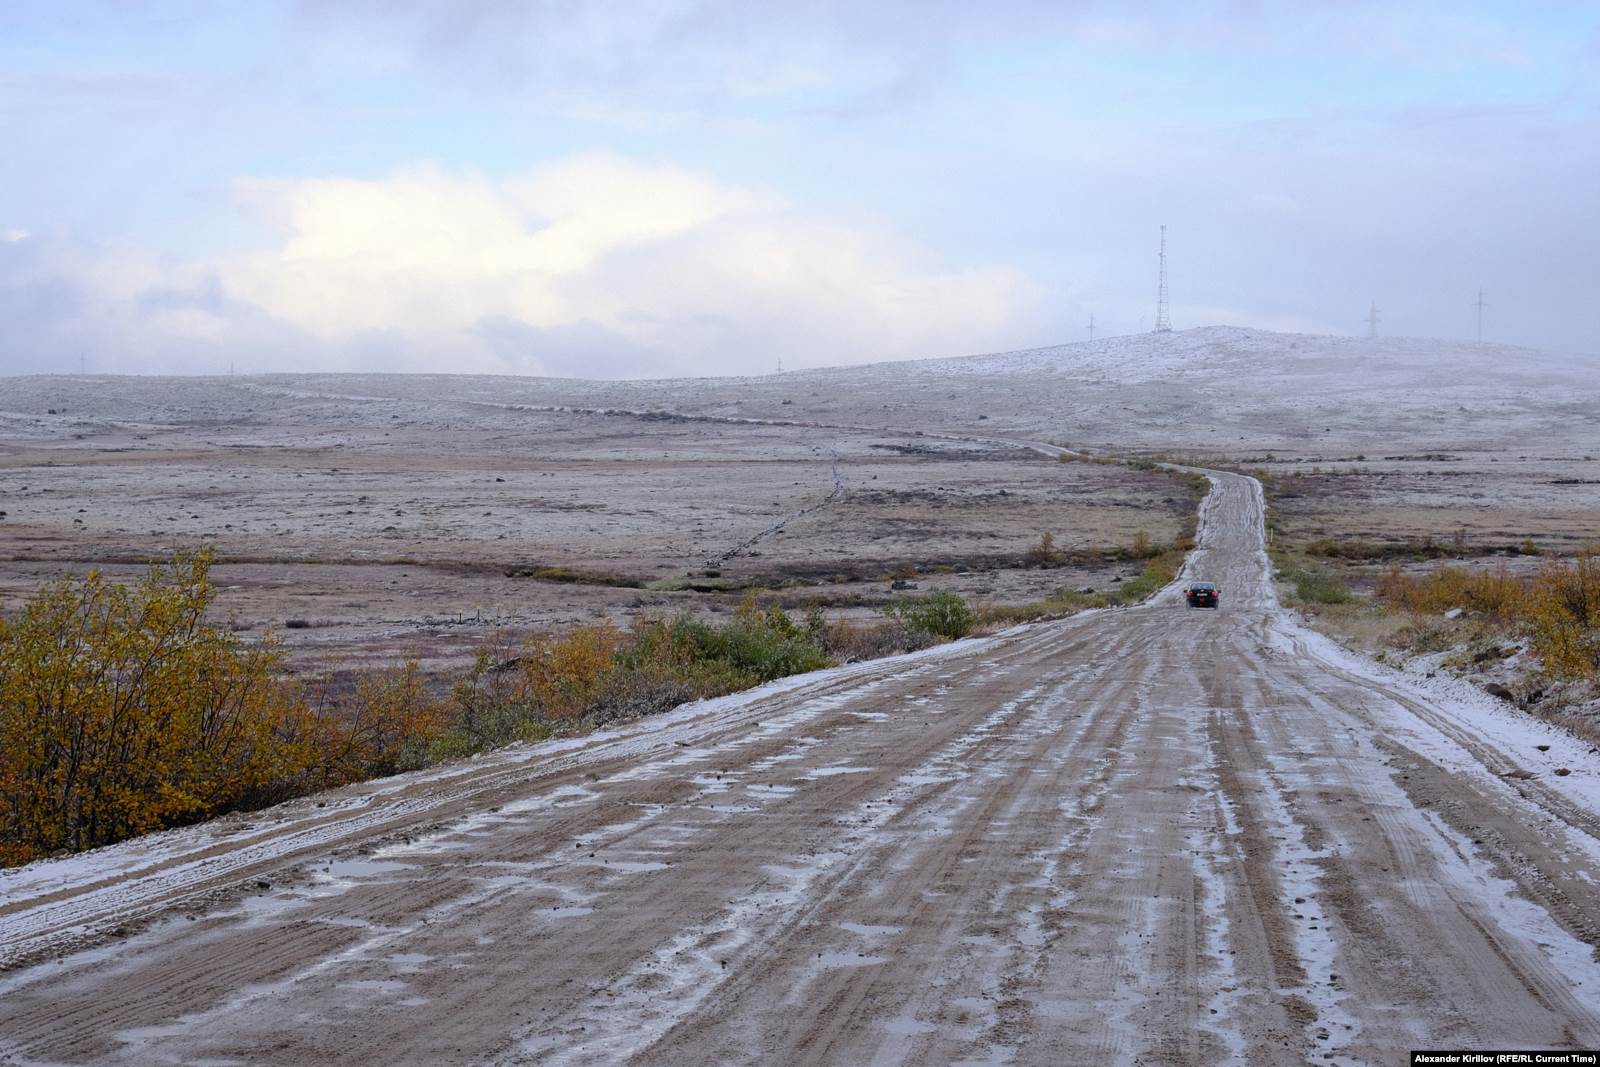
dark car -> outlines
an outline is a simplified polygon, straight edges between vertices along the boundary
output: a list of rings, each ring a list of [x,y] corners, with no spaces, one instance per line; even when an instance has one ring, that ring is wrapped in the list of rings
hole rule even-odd
[[[1193,582],[1185,587],[1184,594],[1187,605],[1191,607],[1207,607],[1215,609],[1219,604],[1219,593],[1217,587],[1211,582]]]

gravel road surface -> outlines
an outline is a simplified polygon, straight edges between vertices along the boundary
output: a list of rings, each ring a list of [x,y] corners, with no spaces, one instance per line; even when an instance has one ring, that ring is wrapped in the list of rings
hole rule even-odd
[[[1150,602],[796,679],[578,741],[521,748],[0,875],[0,1064],[1201,1064],[1403,1063],[1408,1048],[1600,1047],[1600,760],[1587,745],[1442,681],[1412,680],[1339,651],[1283,614],[1270,592],[1256,483],[1217,474],[1188,574],[1222,586],[1220,611],[1187,610],[1171,588]]]

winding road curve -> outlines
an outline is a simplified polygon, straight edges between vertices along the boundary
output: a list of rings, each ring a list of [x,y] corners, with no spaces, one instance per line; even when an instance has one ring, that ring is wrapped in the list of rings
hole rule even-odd
[[[1338,651],[1277,608],[1262,547],[1260,486],[1244,477],[1215,473],[1189,573],[1218,581],[1227,596],[1220,612],[1187,611],[1172,587],[1147,603],[786,681],[580,741],[508,750],[462,765],[389,780],[0,875],[0,1064],[1201,1064],[1403,1063],[1408,1048],[1600,1047],[1600,759],[1584,743],[1436,683],[1418,683]]]

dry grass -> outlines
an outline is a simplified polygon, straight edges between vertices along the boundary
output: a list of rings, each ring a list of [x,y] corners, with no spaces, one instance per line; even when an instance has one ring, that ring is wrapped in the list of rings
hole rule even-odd
[[[1336,635],[1343,643],[1372,654],[1381,654],[1387,651],[1412,646],[1411,637],[1416,627],[1415,621],[1407,614],[1394,612],[1369,600],[1357,600],[1348,603],[1327,607],[1317,612],[1318,627]]]
[[[1325,568],[1312,563],[1299,553],[1276,549],[1270,552],[1277,576],[1287,594],[1283,599],[1291,606],[1319,605],[1324,606],[1345,604],[1354,600],[1354,595],[1342,579]]]
[[[1557,676],[1593,679],[1600,675],[1600,551],[1591,550],[1570,561],[1550,561],[1532,576],[1513,576],[1502,567],[1488,573],[1445,565],[1423,577],[1408,576],[1393,568],[1379,579],[1375,595],[1386,604],[1416,613],[1435,614],[1457,608],[1517,626],[1528,634],[1548,670]]]
[[[1112,602],[1099,593],[1084,593],[1062,589],[1046,597],[1025,603],[984,606],[978,613],[978,625],[985,630],[997,630],[1021,623],[1063,618],[1084,610],[1107,607]]]

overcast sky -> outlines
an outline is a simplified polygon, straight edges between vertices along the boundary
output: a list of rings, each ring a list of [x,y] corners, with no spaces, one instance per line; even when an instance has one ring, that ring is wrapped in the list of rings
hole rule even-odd
[[[1594,354],[1600,342],[1600,3],[1102,3],[840,2],[481,0],[219,4],[7,0],[0,37],[0,371],[214,372],[319,369],[451,370],[597,376],[719,374],[1005,349],[1085,339],[1091,313],[1101,335],[1149,330],[1155,313],[1157,227],[1168,224],[1172,322],[1359,334],[1375,298],[1385,333],[1472,338],[1478,287],[1484,288],[1486,339]]]

